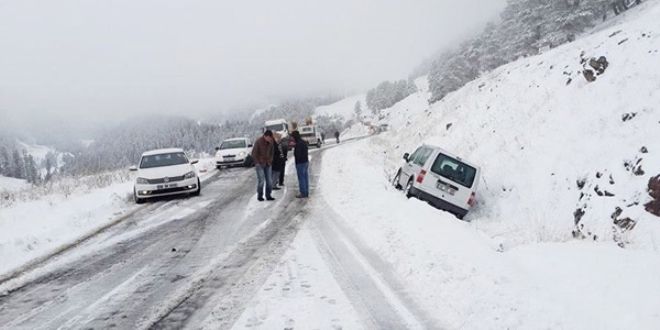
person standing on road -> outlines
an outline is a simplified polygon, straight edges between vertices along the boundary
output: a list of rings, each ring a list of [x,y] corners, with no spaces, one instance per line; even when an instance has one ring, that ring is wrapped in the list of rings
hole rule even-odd
[[[336,139],[336,143],[338,144],[340,143],[339,136],[340,134],[337,130],[334,134],[334,135]]]
[[[283,154],[281,142],[282,138],[281,134],[277,133],[273,133],[275,142],[273,145],[274,151],[273,163],[272,168],[272,189],[277,190],[282,189],[278,187],[278,182],[281,178],[281,174],[279,174],[284,172],[285,164],[285,157]]]
[[[275,199],[271,196],[272,190],[272,166],[274,151],[273,144],[274,144],[272,131],[266,130],[263,135],[263,136],[256,140],[252,152],[252,157],[254,161],[256,171],[258,180],[257,191],[258,200],[263,202],[264,184],[265,182],[265,192],[266,200],[271,201]]]
[[[288,150],[287,141],[286,139],[282,139],[280,143],[280,147],[282,152],[282,158],[283,158],[281,170],[279,173],[279,186],[284,186],[284,179],[285,175],[286,163],[288,159]]]
[[[298,131],[293,131],[292,136],[296,142],[294,151],[297,175],[298,178],[300,194],[295,197],[298,198],[309,198],[309,180],[308,173],[309,165],[308,150],[308,146],[306,142],[302,139]]]

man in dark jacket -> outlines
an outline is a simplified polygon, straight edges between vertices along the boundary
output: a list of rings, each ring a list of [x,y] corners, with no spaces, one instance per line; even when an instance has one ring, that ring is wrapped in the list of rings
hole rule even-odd
[[[295,197],[297,198],[308,198],[309,194],[309,182],[308,171],[309,167],[308,148],[308,144],[301,137],[299,131],[293,131],[292,136],[296,142],[294,151],[297,175],[298,178],[300,194]]]
[[[264,135],[255,141],[252,151],[252,157],[254,162],[258,180],[257,193],[259,201],[264,201],[263,197],[264,181],[266,188],[265,190],[266,200],[271,201],[275,199],[271,196],[272,188],[272,165],[274,152],[273,143],[273,133],[269,130],[265,130]]]
[[[334,134],[334,135],[336,139],[336,143],[338,144],[340,143],[339,138],[340,134],[337,130]]]

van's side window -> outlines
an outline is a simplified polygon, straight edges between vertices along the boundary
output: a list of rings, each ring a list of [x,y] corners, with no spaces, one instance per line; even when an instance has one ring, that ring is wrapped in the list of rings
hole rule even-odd
[[[409,156],[408,161],[409,162],[415,162],[415,158],[419,156],[423,149],[422,147],[419,147],[413,154]]]
[[[433,150],[429,148],[423,148],[423,150],[419,153],[419,157],[418,157],[414,160],[415,164],[419,165],[420,166],[424,166],[424,165],[430,156]]]

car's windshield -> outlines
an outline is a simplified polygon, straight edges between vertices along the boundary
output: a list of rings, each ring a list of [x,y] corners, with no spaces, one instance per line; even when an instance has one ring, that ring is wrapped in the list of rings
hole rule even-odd
[[[265,129],[268,130],[275,132],[280,132],[285,130],[285,128],[284,124],[276,124],[272,125],[269,125],[265,126]]]
[[[220,149],[227,149],[244,148],[246,147],[246,143],[245,140],[233,140],[231,141],[225,141],[221,144]]]
[[[183,152],[175,152],[173,153],[169,153],[159,154],[153,155],[143,156],[140,163],[140,169],[168,166],[185,164],[189,162],[186,156]]]
[[[431,167],[432,172],[455,182],[468,188],[472,187],[476,173],[476,169],[456,159],[440,153]]]

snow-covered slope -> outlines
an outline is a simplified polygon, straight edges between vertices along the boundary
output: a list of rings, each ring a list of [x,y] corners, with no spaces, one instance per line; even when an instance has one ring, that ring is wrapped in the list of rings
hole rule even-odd
[[[387,112],[393,124],[391,133],[374,142],[388,153],[388,169],[390,176],[400,164],[403,152],[412,152],[422,141],[438,144],[482,166],[483,176],[478,194],[478,204],[468,219],[502,243],[504,248],[535,241],[563,241],[571,239],[577,214],[584,213],[580,220],[581,234],[591,239],[611,241],[614,234],[620,242],[659,250],[656,236],[649,234],[659,229],[660,219],[644,210],[644,204],[652,200],[647,191],[648,179],[660,173],[660,78],[660,7],[657,2],[647,2],[633,10],[646,12],[642,15],[631,15],[629,20],[538,56],[523,59],[487,74],[429,107],[417,100],[427,95],[423,91],[408,98]],[[606,56],[609,63],[608,69],[593,82],[587,82],[582,75],[581,52],[585,58]],[[620,220],[628,218],[636,222],[635,230],[626,234],[613,232],[613,218]],[[615,216],[618,207],[623,211]]]
[[[316,116],[339,116],[347,119],[353,117],[356,102],[360,101],[362,109],[366,109],[366,99],[365,101],[366,93],[346,98],[332,104],[325,106],[321,106],[316,108],[315,113]]]

